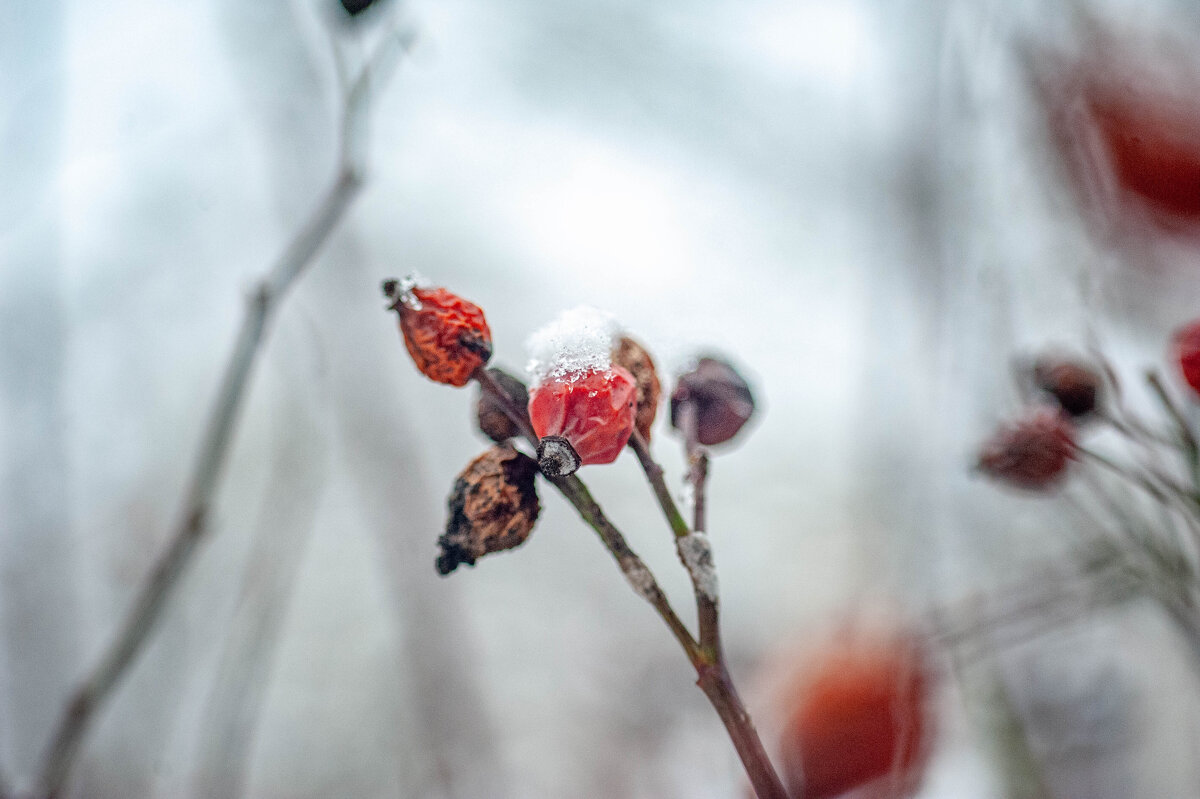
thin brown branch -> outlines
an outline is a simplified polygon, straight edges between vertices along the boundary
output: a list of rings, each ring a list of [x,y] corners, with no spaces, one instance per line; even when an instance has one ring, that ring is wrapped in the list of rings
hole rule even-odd
[[[693,529],[696,534],[707,536],[707,503],[706,492],[709,463],[707,453],[699,443],[698,434],[698,417],[696,405],[691,402],[682,402],[678,410],[679,425],[684,437],[684,446],[689,468],[688,477],[691,486],[693,506]],[[720,660],[724,657],[721,646],[719,618],[719,596],[716,591],[707,592],[696,590],[696,596],[700,644]]]
[[[106,704],[153,632],[173,591],[209,528],[208,522],[217,486],[223,476],[229,447],[265,334],[283,297],[305,273],[358,194],[363,180],[355,140],[362,130],[360,121],[369,95],[370,70],[391,62],[376,59],[369,62],[346,98],[343,110],[342,140],[337,173],[311,216],[297,231],[249,299],[237,339],[212,407],[183,500],[179,523],[172,532],[167,545],[140,588],[132,608],[99,661],[73,695],[57,725],[40,768],[35,796],[51,799],[62,795],[81,745],[99,710]],[[390,38],[385,43],[390,54],[394,45]]]

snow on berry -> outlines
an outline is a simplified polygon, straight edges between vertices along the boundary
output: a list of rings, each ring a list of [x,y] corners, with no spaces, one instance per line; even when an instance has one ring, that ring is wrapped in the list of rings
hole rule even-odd
[[[581,306],[562,313],[551,322],[533,333],[526,342],[529,358],[527,370],[535,386],[548,379],[576,380],[591,372],[607,369],[612,363],[612,349],[621,329],[612,314],[592,307]]]
[[[418,279],[411,276],[404,281],[388,280],[383,285],[384,294],[393,302],[390,308],[398,313],[400,327],[406,347],[418,369],[431,380],[458,387],[466,385],[474,371],[489,360],[492,348],[490,331],[482,310],[472,303],[442,288],[428,288],[417,286]]]

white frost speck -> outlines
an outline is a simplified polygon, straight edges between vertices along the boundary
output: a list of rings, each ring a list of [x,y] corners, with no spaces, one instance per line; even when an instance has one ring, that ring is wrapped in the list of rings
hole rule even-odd
[[[622,569],[633,589],[643,598],[650,602],[654,602],[656,582],[652,574],[642,562],[636,560],[622,563]]]
[[[709,539],[705,533],[697,531],[678,539],[677,546],[685,565],[695,584],[697,590],[709,601],[716,602],[718,597],[718,580]]]
[[[526,368],[534,385],[539,385],[550,377],[574,380],[593,370],[606,369],[610,366],[613,344],[621,329],[612,314],[592,307],[582,306],[562,313],[551,322],[533,333],[526,342],[529,360]]]
[[[419,311],[422,307],[421,303],[412,292],[414,288],[428,288],[431,282],[423,275],[419,272],[414,270],[399,282],[400,299],[403,304],[413,310]]]

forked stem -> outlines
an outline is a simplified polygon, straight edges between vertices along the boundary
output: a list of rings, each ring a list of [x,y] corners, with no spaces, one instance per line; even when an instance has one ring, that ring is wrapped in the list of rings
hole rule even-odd
[[[715,574],[710,585],[711,600],[707,610],[700,608],[701,630],[710,627],[709,640],[697,642],[679,618],[650,570],[629,546],[623,536],[607,517],[578,476],[573,474],[568,477],[547,478],[577,510],[585,522],[595,530],[635,590],[653,606],[681,646],[698,675],[697,683],[718,714],[737,752],[758,799],[789,799],[730,676],[719,642],[716,611]],[[664,480],[661,467],[653,461],[643,438],[635,430],[631,443],[651,483],[678,542],[692,539],[693,535],[671,497]],[[483,390],[489,392],[535,450],[539,442],[525,409],[514,402],[486,369],[481,366],[473,375]],[[692,565],[687,567],[700,604],[702,590]]]

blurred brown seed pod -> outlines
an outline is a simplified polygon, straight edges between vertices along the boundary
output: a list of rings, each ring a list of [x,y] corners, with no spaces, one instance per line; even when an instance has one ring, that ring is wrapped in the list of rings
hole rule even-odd
[[[616,343],[612,357],[613,363],[628,370],[635,379],[636,389],[636,406],[635,427],[648,442],[651,428],[656,416],[661,394],[661,386],[653,360],[647,351],[633,339],[623,335]]]
[[[680,376],[671,398],[671,425],[681,430],[682,418],[681,411],[685,404],[692,405],[696,418],[696,432],[699,443],[706,446],[721,444],[733,438],[753,415],[755,408],[754,398],[747,383],[730,364],[712,357],[704,357],[699,359],[694,369]]]
[[[478,428],[494,442],[502,443],[519,435],[519,430],[505,412],[500,402],[490,393],[481,389],[476,404],[476,419]],[[526,385],[519,379],[498,368],[487,369],[515,406],[527,415],[528,393]]]
[[[472,461],[458,477],[448,501],[449,516],[445,532],[437,539],[441,552],[436,562],[438,573],[447,575],[463,563],[473,566],[477,559],[488,553],[515,548],[524,542],[532,531],[540,510],[535,484],[538,467],[536,461],[508,446],[495,446]]]

